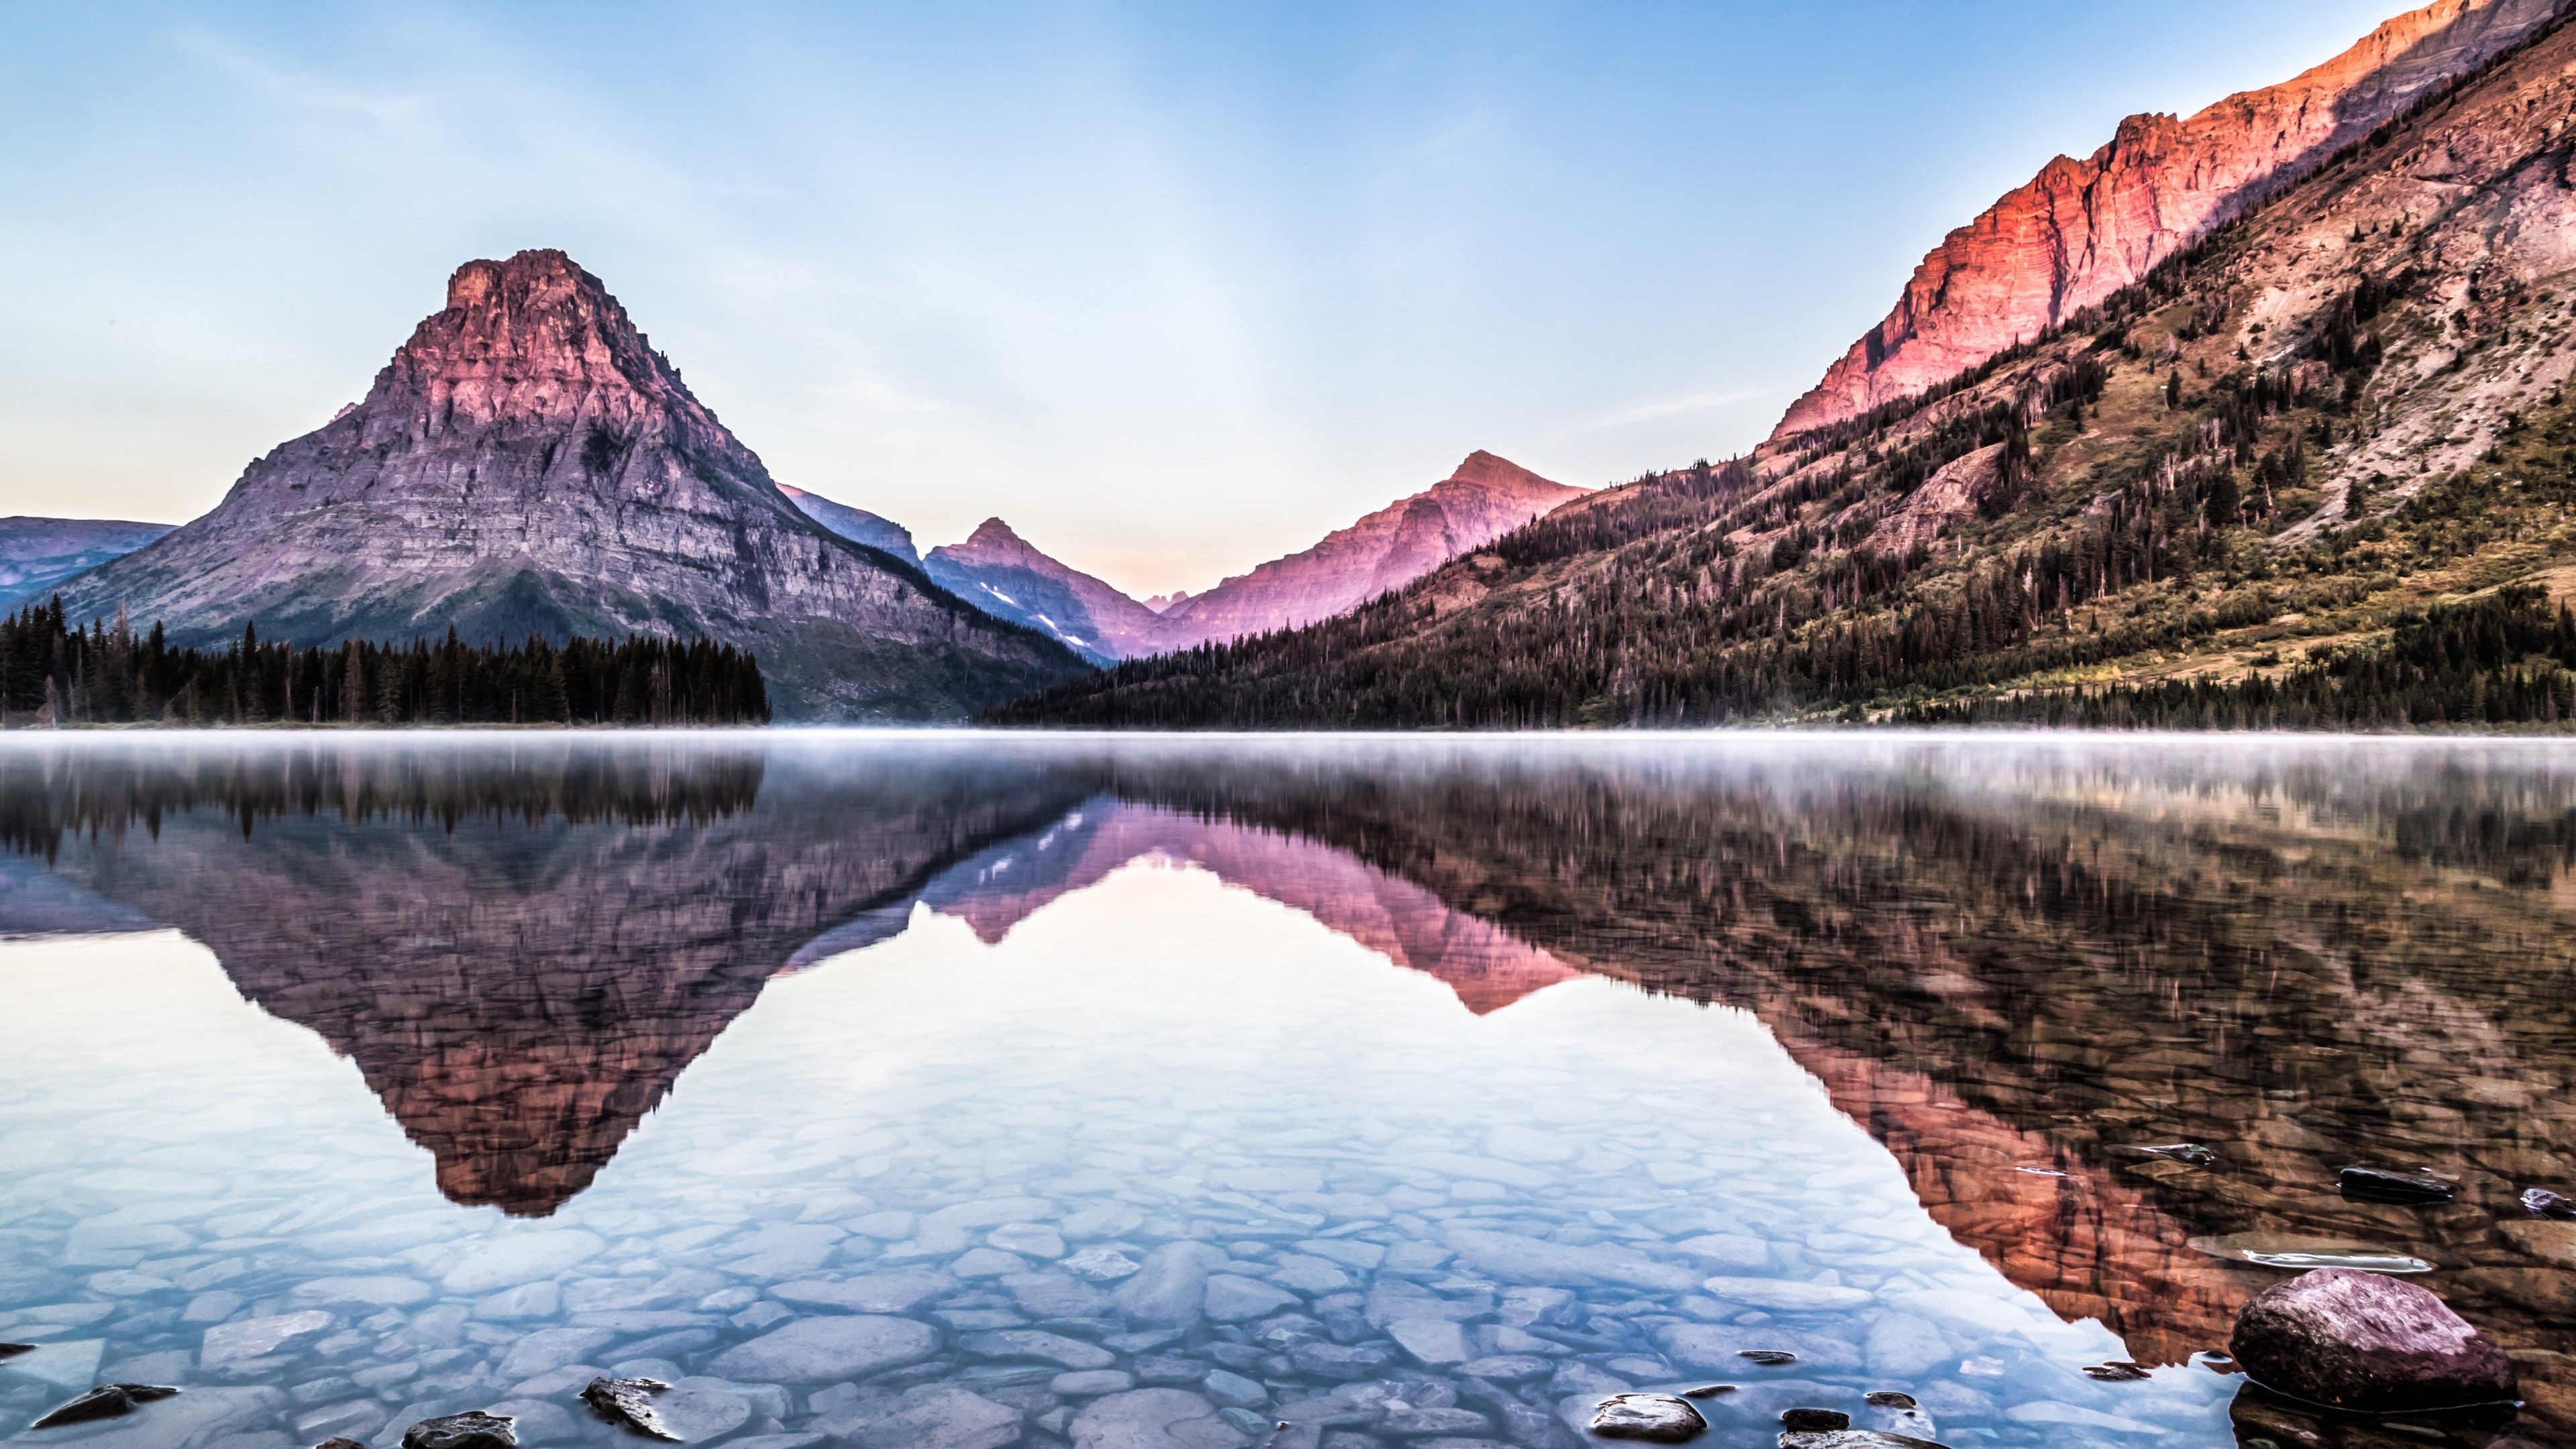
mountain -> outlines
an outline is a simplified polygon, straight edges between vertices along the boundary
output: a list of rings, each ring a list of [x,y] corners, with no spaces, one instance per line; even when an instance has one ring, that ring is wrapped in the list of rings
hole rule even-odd
[[[1763,719],[1994,719],[2174,725],[2544,723],[2576,716],[2576,616],[2550,607],[2576,580],[2576,404],[2565,385],[2576,365],[2576,179],[2569,166],[2576,29],[2555,19],[2469,77],[2437,89],[2102,303],[1904,402],[1769,442],[1745,458],[1650,476],[1581,500],[1349,616],[1202,656],[1141,661],[992,713],[1001,721],[1208,726],[1528,726],[1681,724]]]
[[[1140,602],[1158,615],[1187,600],[1192,595],[1186,590],[1177,590],[1169,594],[1161,594],[1150,596]]]
[[[989,518],[964,543],[933,548],[922,563],[930,578],[986,612],[1047,634],[1093,662],[1103,665],[1153,651],[1163,623],[1155,612],[1100,579],[1074,569],[1031,546],[999,518]]]
[[[60,581],[136,550],[172,531],[172,525],[114,520],[60,519],[17,516],[0,519],[0,603],[40,596]]]
[[[2347,52],[2279,86],[2228,97],[2184,120],[2165,113],[2129,116],[2109,143],[2081,162],[2061,156],[1927,255],[1889,316],[1857,342],[1783,418],[1774,439],[1842,420],[1919,392],[2098,303],[2446,81],[2473,70],[2554,18],[2563,0],[2442,0],[2385,23]]]
[[[504,261],[469,261],[450,279],[445,307],[421,323],[356,406],[251,464],[216,509],[146,548],[68,582],[62,595],[73,619],[115,614],[165,622],[177,644],[215,643],[254,619],[265,637],[304,645],[458,632],[465,636],[699,634],[757,650],[781,718],[943,719],[1082,672],[1081,662],[1055,642],[992,620],[950,598],[894,556],[849,544],[803,514],[643,336],[601,282],[558,251],[524,251]]]
[[[1583,494],[1584,490],[1555,483],[1482,450],[1470,454],[1448,479],[1369,514],[1305,550],[1258,566],[1163,610],[1158,653],[1298,626],[1345,612],[1405,584]]]
[[[830,531],[850,541],[891,554],[917,567],[921,561],[910,532],[887,518],[781,483],[778,490],[803,512]]]

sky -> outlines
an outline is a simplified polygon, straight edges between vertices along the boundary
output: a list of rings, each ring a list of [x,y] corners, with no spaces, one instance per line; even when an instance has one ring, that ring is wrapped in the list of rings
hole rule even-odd
[[[2270,0],[1529,4],[1510,1],[619,5],[0,4],[0,513],[186,521],[214,505],[249,461],[357,399],[466,260],[558,246],[599,277],[777,479],[897,519],[926,550],[999,515],[1040,548],[1137,594],[1203,588],[1438,480],[1481,447],[1564,483],[1594,486],[1745,450],[1892,301],[1924,251],[2058,153],[2089,154],[2128,112],[2190,110],[2326,60],[2402,6],[2400,0]]]

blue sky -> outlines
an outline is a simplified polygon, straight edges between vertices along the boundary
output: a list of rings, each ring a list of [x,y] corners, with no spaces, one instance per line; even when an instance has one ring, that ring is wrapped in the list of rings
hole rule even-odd
[[[600,276],[777,478],[904,521],[927,548],[997,513],[1044,549],[1139,593],[1207,585],[1436,480],[1477,447],[1586,486],[1742,450],[1888,305],[1924,250],[2058,152],[2089,153],[2129,111],[2188,110],[2323,61],[2400,7],[2399,0],[1773,4],[1253,3],[1170,4],[76,6],[0,1],[0,512],[186,520],[214,504],[249,460],[356,399],[465,259],[558,245]]]

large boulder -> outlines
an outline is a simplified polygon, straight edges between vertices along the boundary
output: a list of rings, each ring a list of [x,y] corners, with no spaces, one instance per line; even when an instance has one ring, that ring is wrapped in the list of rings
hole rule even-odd
[[[2504,1352],[2427,1289],[2392,1277],[2350,1269],[2320,1269],[2274,1286],[2256,1297],[2239,1316],[2231,1340],[2230,1351],[2253,1380],[2278,1393],[2324,1406],[2368,1412],[2399,1412],[2460,1407],[2512,1399],[2516,1385],[2514,1366]]]

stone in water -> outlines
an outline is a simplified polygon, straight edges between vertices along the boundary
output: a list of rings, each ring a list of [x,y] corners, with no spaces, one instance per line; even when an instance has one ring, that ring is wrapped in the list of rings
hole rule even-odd
[[[582,1390],[581,1399],[601,1418],[652,1438],[676,1441],[680,1438],[662,1419],[653,1403],[653,1396],[669,1391],[669,1384],[650,1378],[616,1378],[603,1376],[594,1379]]]
[[[1736,1391],[1736,1386],[1731,1384],[1707,1384],[1681,1391],[1683,1397],[1695,1399],[1715,1397]]]
[[[2182,1143],[2178,1144],[2116,1146],[2110,1149],[2111,1155],[2129,1157],[2163,1159],[2205,1168],[2215,1165],[2216,1157],[2209,1149],[2198,1144]]]
[[[2104,1382],[2119,1382],[2143,1380],[2150,1377],[2150,1372],[2143,1366],[2130,1361],[2110,1361],[2102,1364],[2084,1366],[2082,1372],[2092,1379]]]
[[[518,1442],[514,1418],[476,1411],[427,1419],[411,1426],[401,1440],[402,1449],[517,1449]]]
[[[1783,1432],[1777,1441],[1781,1449],[1946,1449],[1936,1442],[1887,1432],[1864,1430],[1842,1430],[1819,1432]]]
[[[43,1429],[121,1416],[130,1412],[140,1404],[177,1395],[181,1391],[174,1387],[125,1383],[113,1383],[100,1386],[80,1395],[36,1420],[31,1428]]]
[[[1910,1410],[1918,1407],[1917,1400],[1911,1395],[1902,1391],[1881,1390],[1869,1392],[1865,1397],[1865,1402],[1872,1407],[1890,1408]]]
[[[0,1343],[0,1360],[4,1360],[35,1351],[35,1345],[19,1343]]]
[[[2505,1401],[2515,1397],[2515,1368],[2505,1353],[2429,1291],[2415,1284],[2368,1272],[2328,1268],[2276,1285],[2256,1297],[2239,1315],[2230,1343],[2231,1354],[2253,1379],[2280,1394],[2333,1408],[2378,1413],[2447,1409]]]
[[[2456,1191],[2455,1184],[2433,1177],[2365,1167],[2345,1167],[2339,1175],[2339,1189],[2346,1199],[2400,1204],[2425,1204],[2446,1203],[2452,1200]]]
[[[1793,1433],[1812,1433],[1845,1430],[1850,1427],[1850,1419],[1847,1413],[1835,1410],[1807,1407],[1785,1409],[1780,1416],[1784,1430]]]
[[[2525,1208],[2536,1216],[2561,1220],[2576,1220],[2576,1201],[2543,1187],[2524,1190],[2520,1199]],[[0,1346],[0,1354],[4,1354],[8,1346]]]
[[[1695,1407],[1683,1399],[1667,1395],[1621,1394],[1602,1400],[1590,1425],[1592,1432],[1607,1437],[1675,1443],[1693,1438],[1706,1431],[1708,1424]]]
[[[1750,1349],[1739,1351],[1739,1356],[1756,1364],[1767,1366],[1781,1366],[1797,1363],[1796,1353],[1783,1350]]]

